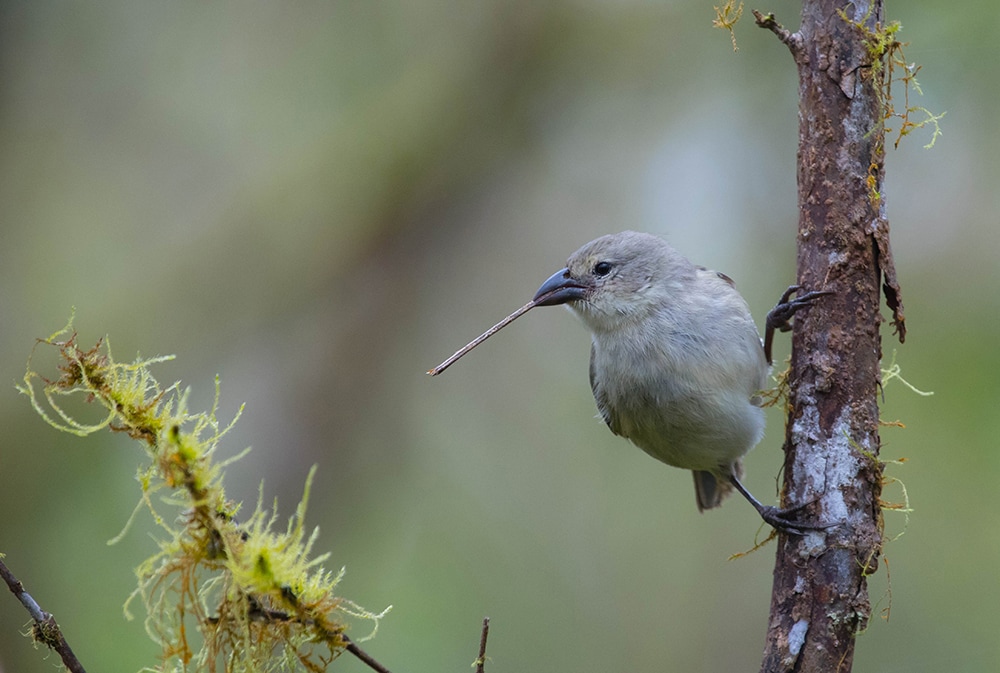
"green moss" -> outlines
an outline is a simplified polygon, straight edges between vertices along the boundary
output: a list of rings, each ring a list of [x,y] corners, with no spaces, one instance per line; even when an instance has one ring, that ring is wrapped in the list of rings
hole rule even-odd
[[[716,17],[712,22],[713,27],[729,31],[734,52],[738,51],[734,28],[742,16],[745,3],[741,0],[737,6],[735,0],[727,0],[723,7],[714,6]]]
[[[315,467],[309,473],[301,502],[283,530],[279,529],[276,503],[270,512],[264,508],[262,491],[253,514],[242,524],[235,518],[241,506],[226,499],[223,487],[223,468],[247,452],[226,461],[213,462],[220,440],[237,422],[243,407],[232,421],[222,426],[217,417],[221,389],[217,378],[213,407],[207,412],[193,413],[188,410],[188,392],[175,383],[163,388],[151,374],[151,366],[172,359],[171,355],[119,363],[113,358],[107,339],[88,349],[79,347],[71,319],[66,327],[35,345],[58,349],[60,378],[51,381],[33,370],[30,358],[20,391],[28,396],[37,412],[54,428],[82,436],[107,428],[125,433],[142,444],[151,462],[139,471],[140,501],[125,530],[142,508],[150,511],[160,531],[158,551],[137,567],[138,586],[124,606],[128,617],[130,604],[139,599],[146,611],[146,631],[161,648],[161,670],[214,671],[223,660],[227,671],[322,671],[344,648],[345,616],[368,619],[376,626],[385,612],[374,614],[335,594],[344,570],[332,574],[323,567],[330,555],[311,555],[319,532],[305,530],[306,507]],[[108,412],[96,423],[81,423],[64,409],[64,398],[78,395]],[[171,495],[162,500],[177,510],[172,516],[161,516],[151,495],[168,488]]]
[[[871,18],[872,4],[867,14],[857,21],[851,21],[844,10],[838,10],[839,16],[861,34],[866,46],[869,58],[870,72],[876,83],[876,89],[882,109],[882,122],[884,133],[888,135],[897,134],[893,145],[897,148],[903,137],[918,129],[932,128],[931,140],[923,147],[930,149],[942,133],[940,123],[946,112],[935,114],[923,106],[912,105],[910,101],[911,91],[919,95],[924,95],[916,76],[922,66],[906,62],[904,49],[908,44],[897,39],[897,35],[903,29],[899,21],[893,21],[883,25],[876,21],[873,30],[868,27]],[[893,84],[903,85],[903,105],[899,107],[893,95]],[[894,119],[899,121],[899,129],[891,128],[887,125]]]

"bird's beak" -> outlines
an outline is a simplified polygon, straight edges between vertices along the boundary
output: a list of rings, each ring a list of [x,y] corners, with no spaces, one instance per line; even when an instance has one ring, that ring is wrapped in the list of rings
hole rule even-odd
[[[554,274],[543,283],[534,296],[532,301],[534,306],[551,306],[584,299],[589,288],[579,281],[571,277],[568,268],[564,268]]]

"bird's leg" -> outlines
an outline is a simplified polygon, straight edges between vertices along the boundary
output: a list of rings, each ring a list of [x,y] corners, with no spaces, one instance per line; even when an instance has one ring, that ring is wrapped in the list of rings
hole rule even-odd
[[[811,505],[814,501],[786,509],[782,509],[772,506],[764,505],[759,501],[746,489],[735,475],[728,476],[730,482],[758,512],[763,520],[775,529],[791,534],[804,535],[806,531],[823,530],[837,524],[816,524],[799,522],[791,518],[792,515]]]
[[[809,306],[821,297],[835,293],[831,291],[814,291],[799,295],[791,300],[791,296],[801,290],[803,286],[793,285],[785,291],[775,306],[767,315],[765,322],[765,333],[763,346],[767,363],[772,365],[772,347],[774,331],[788,332],[793,328],[790,321],[796,312]]]

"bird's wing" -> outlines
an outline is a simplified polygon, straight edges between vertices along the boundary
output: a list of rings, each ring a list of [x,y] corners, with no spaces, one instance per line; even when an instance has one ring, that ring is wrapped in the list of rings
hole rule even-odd
[[[620,435],[620,424],[612,408],[597,379],[595,369],[595,349],[592,344],[589,372],[589,376],[592,390],[600,415],[614,434]]]

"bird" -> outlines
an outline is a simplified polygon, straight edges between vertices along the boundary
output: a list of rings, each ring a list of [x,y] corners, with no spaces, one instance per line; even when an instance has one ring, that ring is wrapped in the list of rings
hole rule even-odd
[[[762,393],[766,388],[771,364],[771,342],[774,330],[789,331],[791,317],[831,291],[802,292],[801,286],[790,286],[767,317],[765,338],[762,342],[748,305],[728,276],[692,263],[660,237],[646,233],[625,231],[600,237],[582,246],[569,257],[565,267],[548,278],[535,293],[531,306],[565,305],[580,318],[591,334],[590,383],[600,416],[614,434],[625,438],[652,457],[668,465],[693,471],[698,511],[714,509],[735,489],[753,506],[766,523],[779,530],[795,534],[825,528],[825,524],[796,520],[802,506],[784,509],[762,504],[743,486],[743,457],[761,441],[765,427]]]

